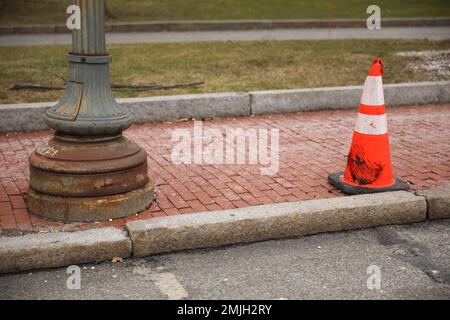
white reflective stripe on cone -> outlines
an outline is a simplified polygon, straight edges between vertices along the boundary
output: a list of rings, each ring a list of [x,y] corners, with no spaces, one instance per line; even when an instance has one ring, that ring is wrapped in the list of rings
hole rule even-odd
[[[382,80],[382,76],[367,76],[366,81],[365,79],[364,87],[361,99],[361,103],[367,105],[371,106],[375,106],[384,105],[384,96]]]
[[[355,131],[359,133],[371,135],[379,135],[384,134],[388,132],[387,127],[387,121],[386,114],[380,115],[368,115],[359,113],[357,119]]]

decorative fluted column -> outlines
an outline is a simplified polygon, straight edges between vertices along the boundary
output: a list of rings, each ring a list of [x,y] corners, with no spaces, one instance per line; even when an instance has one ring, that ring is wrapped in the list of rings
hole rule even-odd
[[[129,111],[119,105],[113,97],[110,83],[109,68],[111,57],[106,51],[104,24],[104,0],[77,0],[73,2],[81,8],[81,30],[72,30],[72,50],[67,56],[69,62],[67,86],[62,99],[44,115],[45,121],[55,132],[54,137],[47,143],[37,148],[30,158],[30,188],[27,200],[28,210],[34,214],[54,219],[68,221],[90,221],[121,217],[144,210],[153,200],[153,183],[147,176],[147,154],[141,147],[122,136],[122,132],[132,124],[132,117]]]

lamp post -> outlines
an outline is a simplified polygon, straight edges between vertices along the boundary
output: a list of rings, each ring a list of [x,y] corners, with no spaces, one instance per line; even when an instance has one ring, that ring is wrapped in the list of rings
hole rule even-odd
[[[72,50],[68,54],[68,82],[62,99],[52,108],[45,113],[44,118],[49,127],[54,129],[54,136],[45,144],[38,147],[29,158],[30,166],[30,185],[27,201],[28,209],[31,213],[53,219],[67,221],[91,221],[122,217],[141,211],[148,207],[153,200],[154,183],[148,178],[147,155],[143,149],[123,136],[122,132],[132,124],[132,117],[129,111],[120,106],[113,97],[109,77],[109,64],[112,57],[106,52],[104,22],[105,8],[104,0],[76,0],[73,2],[81,8],[81,29],[72,31]]]

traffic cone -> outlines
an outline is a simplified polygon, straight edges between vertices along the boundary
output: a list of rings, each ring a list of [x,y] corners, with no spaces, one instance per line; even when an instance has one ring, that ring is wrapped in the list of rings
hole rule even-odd
[[[346,194],[361,194],[399,190],[409,190],[409,185],[401,180],[393,177],[392,169],[388,134],[382,81],[383,65],[380,58],[376,58],[373,63],[365,82],[361,99],[358,116],[346,167],[345,173],[340,172],[331,174],[328,177],[329,182]]]

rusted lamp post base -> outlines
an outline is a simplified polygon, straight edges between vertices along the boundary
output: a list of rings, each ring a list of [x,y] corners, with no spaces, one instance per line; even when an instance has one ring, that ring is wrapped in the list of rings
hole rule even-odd
[[[46,195],[30,189],[28,196],[29,205],[33,208],[32,213],[36,215],[45,217],[54,220],[69,222],[88,222],[119,218],[145,210],[149,205],[153,198],[153,190],[154,186],[153,182],[149,181],[144,188],[121,194],[99,197],[63,197]]]
[[[121,135],[116,137],[88,138],[63,137],[56,135],[49,142],[37,148],[30,157],[30,189],[27,199],[28,207],[31,213],[53,219],[65,221],[92,221],[123,217],[146,209],[152,203],[154,196],[153,191],[154,185],[147,175],[147,153],[135,143],[130,141]]]
[[[109,73],[109,64],[112,58],[106,51],[104,20],[105,5],[103,0],[75,0],[74,4],[80,7],[82,28],[72,30],[72,49],[68,54],[68,80],[64,95],[54,107],[46,111],[44,118],[49,127],[55,131],[54,137],[47,143],[37,148],[30,157],[30,185],[27,201],[28,210],[33,214],[57,220],[68,221],[95,221],[121,217],[134,214],[147,208],[154,199],[154,184],[148,177],[147,154],[141,147],[122,136],[122,132],[134,122],[131,113],[116,102],[112,94]]]
[[[49,219],[67,222],[88,222],[120,218],[145,210],[149,205],[149,200],[153,199],[153,182],[148,182],[144,188],[117,195],[98,197],[85,197],[81,198],[73,197],[65,197],[51,196],[31,190],[28,196],[28,201],[33,209],[32,213]],[[50,206],[54,209],[49,210]]]

